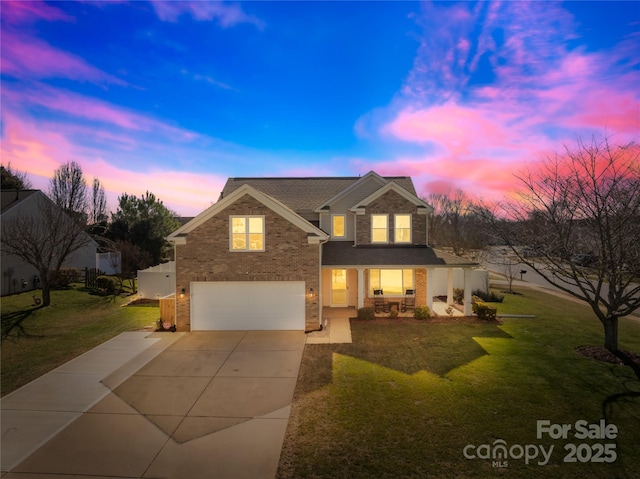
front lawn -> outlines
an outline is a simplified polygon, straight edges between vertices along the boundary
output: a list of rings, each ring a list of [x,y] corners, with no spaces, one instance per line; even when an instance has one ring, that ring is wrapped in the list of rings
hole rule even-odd
[[[352,320],[353,345],[308,345],[305,349],[279,469],[278,478],[476,478],[500,476],[523,478],[596,478],[639,477],[638,462],[640,455],[640,382],[629,367],[599,362],[574,352],[577,346],[603,344],[603,329],[588,307],[534,290],[522,289],[523,295],[507,295],[498,308],[499,313],[535,314],[536,319],[505,318],[503,324],[454,322],[448,324],[411,321],[378,320],[370,322]],[[576,439],[576,421],[585,420],[591,425],[603,418],[619,429],[616,439]],[[640,352],[640,324],[629,320],[620,320],[620,348]],[[549,420],[551,424],[571,424],[567,439],[537,438],[537,420]],[[507,457],[484,460],[487,451],[493,452],[496,445],[506,445]],[[575,444],[578,455],[570,456],[569,442]],[[528,451],[531,457],[527,462],[519,451]],[[540,447],[551,457],[546,464]]]
[[[36,308],[33,304],[33,292],[10,296],[2,298],[1,390],[3,396],[92,348],[125,331],[137,330],[149,326],[154,326],[159,314],[159,306],[130,306],[122,307],[127,298],[93,295],[76,288],[52,292],[51,305],[45,308]],[[12,323],[19,321],[22,329],[18,326],[11,328]]]

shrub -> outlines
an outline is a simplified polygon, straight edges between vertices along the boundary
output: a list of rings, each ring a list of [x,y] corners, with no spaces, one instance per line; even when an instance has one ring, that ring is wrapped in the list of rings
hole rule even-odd
[[[357,318],[360,320],[371,320],[375,319],[375,311],[373,307],[364,307],[357,310]]]
[[[494,291],[485,292],[480,290],[475,290],[477,291],[473,291],[473,295],[479,297],[482,301],[487,302],[503,302],[505,296],[494,292]]]
[[[476,303],[475,307],[478,318],[487,321],[495,321],[497,314],[497,309],[489,306],[483,303]]]
[[[96,288],[107,294],[114,294],[118,290],[119,284],[118,280],[116,278],[109,276],[100,276],[95,279]]]
[[[414,312],[414,318],[419,320],[423,320],[430,319],[431,317],[431,312],[428,306],[416,306]]]
[[[81,273],[79,269],[67,268],[69,269],[61,269],[55,273],[53,275],[50,280],[50,286],[53,288],[66,288],[72,283],[79,282]]]
[[[462,304],[464,299],[464,289],[457,288],[453,288],[453,298],[454,302],[458,304]]]

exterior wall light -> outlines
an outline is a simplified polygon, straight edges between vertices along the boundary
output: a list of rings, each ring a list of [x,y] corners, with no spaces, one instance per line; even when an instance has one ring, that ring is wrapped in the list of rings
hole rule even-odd
[[[180,292],[180,298],[183,299],[185,295],[185,288],[182,288]]]

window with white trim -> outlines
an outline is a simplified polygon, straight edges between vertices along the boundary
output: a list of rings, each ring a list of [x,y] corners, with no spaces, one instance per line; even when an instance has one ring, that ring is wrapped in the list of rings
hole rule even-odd
[[[411,243],[411,214],[396,214],[394,217],[394,243]]]
[[[390,296],[404,296],[407,289],[414,289],[414,269],[369,269],[369,294],[372,298],[374,290],[378,289],[382,289],[385,297]]]
[[[230,251],[264,251],[264,227],[265,221],[264,216],[230,216]]]
[[[346,235],[346,215],[332,215],[332,237],[337,238],[344,238]]]
[[[371,243],[388,243],[388,215],[384,214],[371,214]]]

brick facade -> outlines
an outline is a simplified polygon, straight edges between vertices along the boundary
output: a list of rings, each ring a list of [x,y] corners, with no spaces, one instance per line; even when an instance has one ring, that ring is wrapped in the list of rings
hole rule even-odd
[[[305,281],[305,291],[320,292],[320,244],[308,244],[307,233],[302,230],[249,195],[245,195],[187,234],[186,244],[176,246],[177,327],[179,331],[190,331],[190,283],[196,281]],[[263,215],[265,219],[265,252],[229,252],[229,217],[233,215]],[[305,297],[306,309],[305,324],[307,330],[317,330],[320,324],[319,311],[319,299],[317,293],[311,297]],[[184,298],[180,298],[179,291],[185,289]]]
[[[426,245],[427,217],[425,214],[417,214],[418,207],[396,192],[392,190],[390,190],[378,198],[367,206],[364,215],[356,215],[356,245],[371,245],[371,214],[388,214],[389,218],[388,245],[394,244],[394,214],[412,214],[412,245]]]

